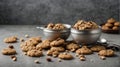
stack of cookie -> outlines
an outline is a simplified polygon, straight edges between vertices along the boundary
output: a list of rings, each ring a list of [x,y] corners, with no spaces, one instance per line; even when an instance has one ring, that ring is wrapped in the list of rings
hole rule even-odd
[[[112,18],[111,18],[109,19],[108,19],[106,23],[102,25],[102,31],[108,33],[119,33],[119,30],[120,22],[119,22]]]
[[[94,45],[91,47],[89,47],[86,45],[81,46],[81,47],[73,41],[65,41],[64,39],[58,38],[56,40],[52,40],[52,41],[47,39],[45,40],[41,40],[41,38],[39,37],[32,37],[26,40],[27,41],[22,42],[20,46],[22,51],[23,51],[25,55],[32,57],[38,57],[43,56],[44,50],[47,51],[46,54],[47,56],[58,57],[59,59],[70,60],[74,58],[72,54],[71,53],[71,52],[75,52],[76,57],[79,57],[80,60],[83,61],[86,59],[85,56],[85,55],[89,55],[94,53],[92,52],[98,52],[98,56],[99,54],[100,58],[105,59],[105,57],[110,56],[114,56],[114,51],[110,49],[106,49],[106,47],[102,45]],[[2,54],[7,55],[15,55],[17,53],[13,46],[11,45],[9,45],[9,47],[2,50]],[[5,37],[4,42],[8,43],[12,43],[17,42],[17,37],[12,37],[14,36],[6,38]],[[16,60],[16,56],[12,56],[13,59]]]
[[[110,56],[114,56],[114,51],[110,49],[106,49],[106,47],[102,45],[94,45],[91,47],[89,47],[85,45],[81,47],[79,45],[72,41],[65,41],[64,39],[58,38],[56,40],[52,40],[51,42],[51,40],[47,40],[47,39],[42,41],[41,39],[37,37],[35,38],[36,37],[31,37],[31,38],[27,40],[21,44],[21,48],[24,53],[25,51],[27,55],[33,57],[39,57],[43,55],[43,50],[47,51],[46,54],[47,56],[58,57],[58,58],[68,60],[73,59],[73,56],[69,53],[72,52],[76,52],[76,54],[79,58],[79,59],[83,61],[84,59],[85,61],[85,55],[89,55],[94,53],[92,52],[98,52],[98,54],[101,58],[101,56],[103,57]]]
[[[25,54],[29,55],[27,56],[35,57],[39,57],[43,55],[42,51],[40,49],[38,50],[37,51],[36,46],[41,42],[41,38],[39,37],[32,37],[30,38],[24,42],[22,42],[20,46],[22,51],[26,53]]]
[[[43,55],[42,49],[43,50],[47,50],[47,53],[45,53],[49,56],[58,57],[62,59],[71,59],[74,57],[70,54],[68,53],[66,54],[62,52],[66,52],[65,51],[66,48],[70,50],[74,50],[74,51],[78,48],[80,47],[76,44],[73,44],[73,43],[69,45],[66,46],[67,43],[66,43],[64,39],[58,38],[57,39],[52,41],[50,40],[43,40],[41,43],[41,39],[37,37],[31,37],[31,38],[22,43],[21,44],[20,46],[23,52],[25,52],[26,55],[33,57],[39,57]],[[66,57],[63,57],[64,56]]]

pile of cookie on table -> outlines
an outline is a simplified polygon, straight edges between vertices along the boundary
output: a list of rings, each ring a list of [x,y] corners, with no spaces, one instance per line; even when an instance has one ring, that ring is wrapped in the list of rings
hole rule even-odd
[[[102,31],[106,33],[110,33],[117,34],[119,33],[120,26],[120,22],[115,20],[114,18],[111,18],[107,20],[106,23],[102,24]]]
[[[31,57],[44,57],[44,55],[46,55],[49,57],[46,57],[46,61],[50,62],[53,60],[50,57],[50,56],[56,58],[58,58],[58,61],[61,62],[63,60],[71,60],[75,58],[76,57],[78,57],[81,61],[85,61],[86,59],[86,55],[90,55],[94,53],[94,52],[98,54],[98,57],[100,57],[100,59],[104,60],[107,58],[105,57],[110,57],[115,55],[115,51],[111,49],[107,49],[107,46],[105,46],[101,44],[95,44],[90,47],[88,47],[85,43],[82,45],[81,46],[74,41],[73,40],[69,41],[65,40],[61,38],[56,38],[55,40],[51,40],[47,39],[43,40],[42,39],[40,36],[30,37],[29,35],[26,35],[24,36],[28,39],[26,40],[22,38],[18,38],[17,36],[11,36],[4,39],[4,42],[7,43],[15,43],[19,41],[20,43],[21,41],[20,48],[22,50],[23,54],[28,56]],[[72,27],[79,30],[92,29],[98,28],[98,26],[95,22],[87,21],[81,22],[79,21]],[[18,58],[14,55],[17,55],[17,51],[13,48],[16,48],[12,45],[10,45],[6,48],[2,49],[2,54],[4,55],[8,55],[10,56],[12,60],[16,61],[17,59]],[[65,28],[63,24],[59,23],[53,24],[54,23],[49,23],[47,26],[48,30],[49,28],[51,29],[58,30],[56,29],[63,30],[65,29]],[[35,60],[36,63],[39,63],[39,60]],[[72,52],[75,53],[74,56],[70,53]]]

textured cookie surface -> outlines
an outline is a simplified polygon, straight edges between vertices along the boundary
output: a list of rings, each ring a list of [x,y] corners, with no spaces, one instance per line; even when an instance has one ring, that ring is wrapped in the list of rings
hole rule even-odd
[[[64,47],[51,47],[51,49],[49,50],[61,52],[65,51]]]
[[[88,46],[83,46],[83,47],[77,50],[76,51],[77,54],[92,54],[92,51],[88,48],[86,47]]]
[[[65,42],[64,39],[59,38],[55,40],[50,43],[51,46],[62,46],[64,43]]]
[[[48,50],[47,53],[48,56],[55,56],[53,55],[58,56],[59,54],[59,52],[57,51]]]
[[[44,40],[43,42],[38,44],[36,47],[38,49],[45,49],[50,48],[50,40]]]
[[[73,59],[73,56],[71,54],[65,53],[67,54],[61,53],[60,53],[58,57],[58,58],[68,60]]]
[[[71,43],[67,45],[66,44],[66,49],[71,50],[75,49],[73,50],[75,50],[79,48],[79,45],[78,44]]]
[[[39,37],[32,37],[28,40],[34,40],[38,42],[41,42],[41,37],[37,36]]]
[[[17,41],[17,37],[13,36],[9,37],[8,37],[4,39],[4,42],[7,43],[13,43]]]
[[[108,50],[103,50],[99,51],[98,55],[103,56],[113,56],[114,55],[114,51],[110,49],[106,49]]]
[[[30,50],[36,49],[36,47],[32,44],[28,42],[24,42],[23,44],[22,42],[20,46],[22,51],[26,52]]]
[[[8,48],[3,49],[1,52],[3,53],[1,54],[8,55],[12,55],[16,54],[16,50],[14,49]]]
[[[105,50],[106,49],[105,46],[99,45],[95,45],[91,47],[91,50],[97,52],[101,50]]]
[[[43,55],[42,51],[36,50],[31,50],[27,52],[27,55],[33,57],[39,57]]]

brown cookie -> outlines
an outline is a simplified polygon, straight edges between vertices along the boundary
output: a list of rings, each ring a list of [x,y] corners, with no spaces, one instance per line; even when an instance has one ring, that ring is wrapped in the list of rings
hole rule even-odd
[[[43,42],[38,44],[36,47],[38,49],[45,49],[50,48],[50,40],[44,40]]]
[[[105,26],[110,27],[114,26],[113,25],[109,23],[106,23]]]
[[[75,50],[79,48],[79,45],[74,43],[69,43],[71,44],[66,45],[66,49],[71,50]]]
[[[76,51],[77,54],[83,54],[87,55],[88,54],[92,54],[92,51],[88,48],[86,47],[88,46],[83,46],[83,47],[77,50]]]
[[[98,55],[103,56],[114,56],[114,51],[110,49],[106,49],[108,50],[103,50],[99,51]]]
[[[101,45],[95,45],[91,47],[91,50],[97,52],[101,50],[105,50],[106,49],[105,46]]]
[[[31,37],[31,38],[25,41],[26,42],[30,44],[35,46],[39,43],[41,42],[41,38],[39,37]]]
[[[116,20],[113,18],[111,18],[107,20],[107,23],[114,23]]]
[[[115,21],[114,26],[118,26],[119,27],[120,26],[120,22],[116,22]]]
[[[3,49],[1,52],[3,53],[1,54],[8,55],[12,55],[16,54],[16,50],[14,49],[8,48]]]
[[[36,49],[36,47],[29,43],[25,42],[23,44],[22,42],[20,46],[22,51],[26,52],[30,50]]]
[[[64,43],[65,42],[64,39],[58,38],[57,39],[51,42],[50,45],[53,46],[62,46]]]
[[[73,57],[71,54],[65,53],[60,53],[58,56],[58,58],[66,60],[70,60],[74,58]]]
[[[115,26],[111,29],[114,30],[119,30],[119,27]]]
[[[13,36],[9,37],[8,37],[4,39],[4,42],[7,43],[13,43],[17,41],[17,37]]]
[[[102,30],[110,30],[110,28],[104,25],[102,26]]]
[[[41,39],[41,37],[37,36],[39,37],[32,37],[28,40],[34,40],[39,42],[43,41]]]
[[[49,50],[61,52],[65,51],[66,50],[62,47],[51,47],[51,49]]]
[[[59,54],[59,52],[57,51],[48,50],[47,53],[48,56],[58,56]]]
[[[31,57],[39,57],[43,55],[42,51],[36,50],[31,50],[27,52],[27,55]]]

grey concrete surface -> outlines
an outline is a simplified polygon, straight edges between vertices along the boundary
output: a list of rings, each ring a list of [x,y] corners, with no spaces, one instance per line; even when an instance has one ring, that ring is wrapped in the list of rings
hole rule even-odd
[[[0,24],[31,24],[45,24],[51,22],[56,22],[67,23],[74,24],[75,21],[79,19],[90,20],[95,21],[99,24],[105,22],[108,18],[112,17],[116,19],[117,20],[119,20],[120,8],[119,3],[120,5],[120,0],[0,0]]]
[[[47,62],[46,59],[47,56],[44,56],[39,58],[33,57],[35,58],[31,57],[25,56],[22,52],[20,48],[20,42],[12,44],[15,48],[18,54],[15,56],[17,56],[17,60],[16,62],[12,61],[10,57],[8,56],[2,55],[0,52],[0,67],[120,67],[120,52],[115,52],[116,56],[112,57],[105,58],[107,59],[105,60],[101,60],[97,55],[97,53],[95,53],[91,55],[87,55],[86,57],[86,61],[81,61],[77,58],[76,57],[72,60],[68,61],[69,60],[62,60],[62,62],[58,62],[58,59],[56,58],[52,58],[53,62]],[[22,37],[24,38],[24,35],[27,34],[31,36],[41,36],[44,40],[44,37],[42,31],[41,31],[37,29],[36,30],[36,25],[32,26],[33,25],[0,25],[0,50],[1,50],[9,45],[5,43],[4,44],[3,39],[9,36],[17,35],[19,38]],[[113,43],[117,43],[115,44],[120,45],[120,34],[107,34],[103,33],[101,37],[101,38],[105,38]],[[36,59],[40,60],[40,64],[38,64],[34,63],[34,59],[35,61]],[[74,53],[70,53],[74,56],[76,55]],[[68,38],[71,39],[71,38],[72,37]]]

